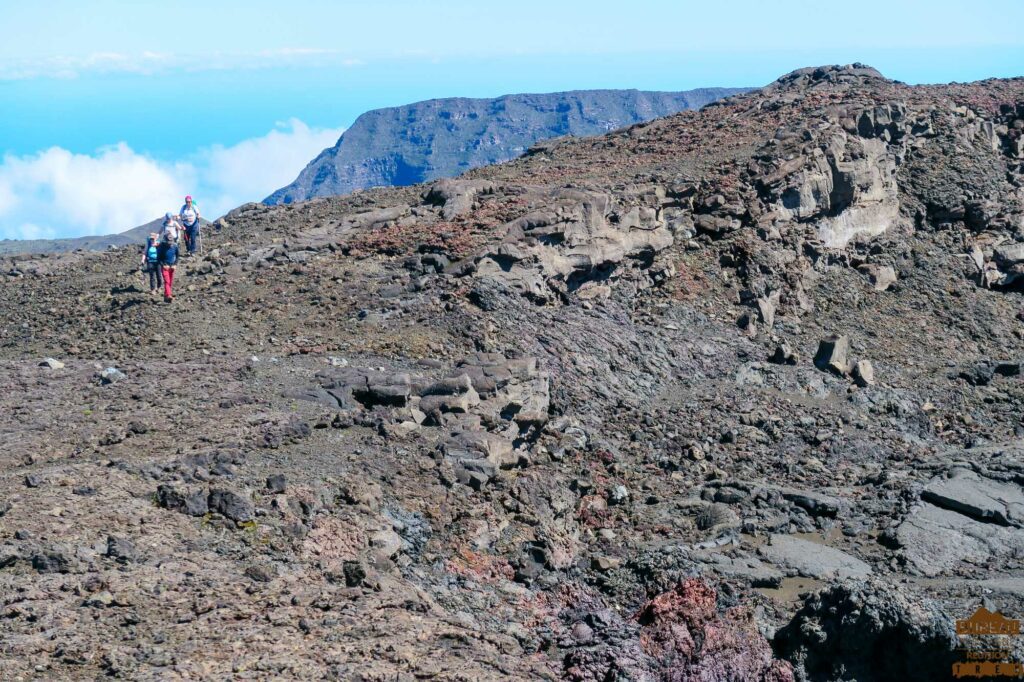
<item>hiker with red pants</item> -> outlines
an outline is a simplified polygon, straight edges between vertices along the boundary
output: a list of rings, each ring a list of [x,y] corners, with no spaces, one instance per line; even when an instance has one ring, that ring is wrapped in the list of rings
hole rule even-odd
[[[178,240],[180,229],[172,214],[167,213],[160,237],[160,243],[158,249],[158,260],[163,273],[164,299],[167,303],[173,302],[173,283],[176,264],[178,257]]]

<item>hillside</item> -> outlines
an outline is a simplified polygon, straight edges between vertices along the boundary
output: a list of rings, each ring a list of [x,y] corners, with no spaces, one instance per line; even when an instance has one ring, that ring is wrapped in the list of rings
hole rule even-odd
[[[560,136],[590,136],[687,109],[696,109],[722,97],[746,90],[741,88],[709,88],[678,92],[644,92],[633,90],[602,90],[539,94],[519,94],[490,99],[455,98],[430,100],[399,107],[374,110],[361,115],[342,135],[335,146],[324,151],[306,167],[292,184],[275,192],[264,201],[268,204],[291,203],[317,197],[341,195],[369,187],[409,185],[436,179],[455,176],[473,168],[505,161],[520,155],[537,142]]]
[[[77,250],[100,251],[113,247],[140,246],[144,244],[149,234],[160,231],[163,221],[162,217],[142,225],[120,233],[87,236],[74,238],[22,240],[0,240],[0,256],[9,256],[29,254],[58,254],[72,252]],[[202,225],[209,226],[209,222],[202,218]]]
[[[801,69],[760,90],[596,137],[545,144],[522,158],[426,185],[386,188],[286,205],[249,204],[229,213],[202,257],[183,263],[174,304],[157,303],[144,289],[132,249],[0,261],[0,678],[618,680],[942,680],[965,655],[953,625],[982,606],[1019,619],[1024,603],[1024,79],[910,87],[854,65]],[[1008,637],[1006,659],[1024,662],[1024,645]]]

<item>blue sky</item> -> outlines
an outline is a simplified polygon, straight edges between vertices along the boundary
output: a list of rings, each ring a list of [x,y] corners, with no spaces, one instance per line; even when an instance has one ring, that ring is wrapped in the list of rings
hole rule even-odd
[[[629,3],[525,0],[501,4],[464,1],[330,2],[315,0],[226,2],[0,1],[5,28],[0,55],[0,237],[64,236],[125,230],[178,205],[183,192],[195,194],[210,217],[247,200],[257,200],[286,183],[364,110],[435,97],[478,96],[604,87],[673,90],[707,86],[758,86],[800,66],[863,61],[900,80],[913,83],[1024,76],[1024,3],[1017,0],[860,2],[840,12],[805,0],[718,3],[638,0]]]

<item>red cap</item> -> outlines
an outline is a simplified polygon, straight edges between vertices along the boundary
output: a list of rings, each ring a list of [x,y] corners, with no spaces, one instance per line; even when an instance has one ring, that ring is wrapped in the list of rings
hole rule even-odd
[[[185,198],[186,201],[191,201],[192,199],[191,195],[187,195]]]

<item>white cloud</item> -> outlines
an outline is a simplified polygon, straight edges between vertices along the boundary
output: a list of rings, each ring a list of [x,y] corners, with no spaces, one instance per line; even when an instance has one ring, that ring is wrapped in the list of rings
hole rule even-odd
[[[173,68],[181,63],[182,59],[171,54],[146,51],[135,55],[113,52],[97,52],[82,56],[55,55],[33,60],[11,60],[0,64],[0,80],[22,80],[43,77],[66,79],[76,78],[83,73],[93,73],[100,74],[123,73],[143,75],[150,75],[164,69]]]
[[[182,162],[165,163],[133,150],[125,142],[101,149],[92,155],[74,154],[57,146],[30,156],[5,156],[0,167],[0,238],[68,237],[120,232],[152,220],[167,211],[177,212],[186,193],[194,195],[205,217],[212,219],[247,201],[257,201],[292,181],[303,167],[323,149],[334,144],[342,129],[313,129],[295,118],[264,135],[228,147],[218,146],[198,150]]]
[[[198,152],[199,182],[209,194],[217,198],[202,207],[205,212],[213,211],[219,214],[247,201],[261,200],[277,189],[292,182],[298,174],[320,151],[335,144],[344,129],[312,129],[301,121],[293,118],[264,136],[243,141],[230,147],[215,146]]]
[[[0,215],[2,215],[11,209],[14,205],[16,201],[16,198],[11,187],[0,178]]]
[[[33,59],[11,59],[0,62],[0,81],[42,78],[73,79],[86,74],[122,74],[151,75],[176,71],[195,72],[240,69],[263,69],[287,66],[318,67],[337,66],[350,68],[363,65],[364,61],[346,56],[338,50],[302,47],[292,47],[247,52],[230,52],[212,51],[200,55],[166,53],[146,51],[140,53],[96,52],[84,55],[54,55]]]
[[[98,151],[96,155],[74,154],[57,146],[27,157],[5,156],[0,169],[0,195],[13,195],[13,200],[0,204],[0,236],[15,238],[48,235],[72,236],[118,232],[151,220],[158,209],[181,194],[188,178],[188,168],[175,166],[166,167],[121,143]]]

